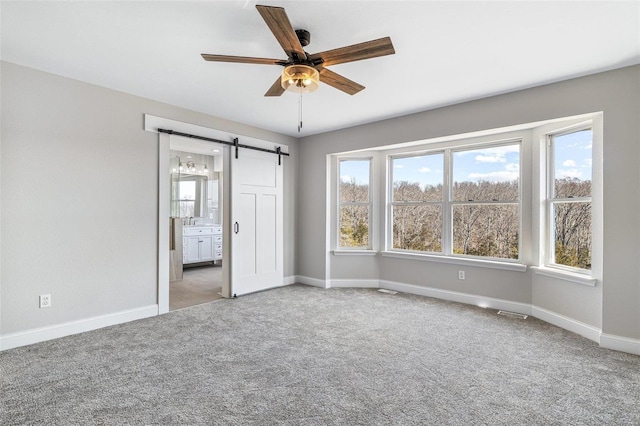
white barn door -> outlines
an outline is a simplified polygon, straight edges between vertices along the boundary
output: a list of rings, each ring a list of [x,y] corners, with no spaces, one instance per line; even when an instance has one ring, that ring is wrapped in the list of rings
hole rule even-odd
[[[231,296],[237,296],[283,285],[283,165],[278,165],[278,155],[241,148],[238,159],[231,157],[231,252]]]

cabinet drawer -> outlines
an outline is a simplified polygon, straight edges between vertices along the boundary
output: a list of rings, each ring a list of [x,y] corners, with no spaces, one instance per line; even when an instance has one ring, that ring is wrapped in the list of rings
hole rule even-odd
[[[212,227],[186,227],[184,228],[183,229],[183,234],[186,235],[199,235],[210,234],[208,235],[215,233],[213,232],[214,228]]]
[[[221,259],[222,259],[222,252],[215,252],[214,255],[214,259],[218,260]]]
[[[216,244],[214,248],[214,251],[219,252],[217,251],[221,252],[222,250],[222,245],[220,244]]]
[[[216,243],[220,243],[221,245],[222,241],[222,235],[215,235],[214,238],[214,242]]]
[[[220,226],[216,226],[218,227],[213,227],[213,234],[222,234],[222,227]]]

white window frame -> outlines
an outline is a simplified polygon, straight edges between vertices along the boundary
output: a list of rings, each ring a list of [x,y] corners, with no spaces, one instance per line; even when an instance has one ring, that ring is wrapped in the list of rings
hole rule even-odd
[[[459,147],[451,148],[449,154],[450,158],[448,167],[449,177],[448,197],[449,205],[448,211],[449,215],[448,221],[450,237],[449,240],[449,255],[457,257],[488,260],[493,261],[521,263],[522,253],[523,217],[522,213],[523,169],[522,165],[523,161],[523,141],[521,137],[509,140],[505,140],[493,143],[487,143],[469,147]],[[508,145],[518,145],[519,168],[518,175],[518,200],[513,200],[491,201],[487,200],[481,201],[454,201],[453,196],[453,154],[457,152],[474,150],[486,148],[493,148]],[[459,205],[506,205],[504,204],[518,205],[518,258],[500,258],[484,256],[478,256],[453,253],[453,207]]]
[[[533,144],[534,152],[534,158],[538,159],[538,164],[534,169],[534,206],[534,234],[537,238],[532,241],[534,245],[534,259],[531,268],[535,274],[549,277],[570,283],[596,287],[602,281],[603,247],[603,118],[602,111],[581,116],[569,117],[548,122],[534,128],[533,137],[537,142]],[[554,229],[551,225],[546,200],[548,193],[547,186],[549,182],[548,176],[549,162],[547,151],[548,140],[547,135],[575,131],[579,128],[592,128],[592,186],[591,190],[592,236],[591,271],[552,264],[548,262],[551,239],[556,235],[549,233]]]
[[[446,200],[448,196],[447,183],[447,175],[446,171],[447,165],[447,155],[446,150],[442,149],[435,150],[406,153],[388,156],[387,160],[388,178],[387,182],[388,198],[387,208],[388,226],[388,251],[404,252],[409,253],[442,255],[446,253],[446,228],[447,205]],[[393,159],[409,158],[432,155],[438,154],[443,154],[443,192],[441,201],[405,202],[394,201],[393,196],[393,184],[394,180],[393,173]],[[438,252],[409,250],[393,247],[393,206],[418,206],[420,205],[441,205],[443,221],[441,227],[442,243],[441,241],[442,250]]]
[[[545,215],[544,246],[545,246],[543,262],[544,262],[544,267],[561,271],[588,276],[592,276],[592,270],[555,263],[555,220],[553,208],[554,204],[571,202],[580,203],[589,203],[593,214],[593,184],[592,189],[591,196],[587,197],[555,198],[555,150],[552,141],[554,137],[566,135],[586,130],[591,130],[595,135],[593,123],[587,123],[548,133],[545,136],[546,176]],[[593,221],[592,219],[591,239],[592,243],[591,254],[593,257],[593,250],[595,245],[593,227]],[[592,184],[594,180],[593,174],[594,170],[592,164]],[[593,157],[593,147],[592,149],[592,159]]]
[[[336,204],[337,208],[335,217],[336,217],[335,231],[336,239],[335,245],[336,249],[334,253],[347,252],[353,252],[372,251],[374,246],[374,220],[373,216],[377,213],[374,210],[374,168],[375,164],[373,156],[338,156],[336,159]],[[368,186],[369,191],[368,202],[341,202],[340,185],[341,181],[340,177],[341,163],[345,161],[367,161],[369,164],[369,181]],[[340,241],[341,232],[340,229],[340,216],[341,206],[367,206],[369,210],[368,219],[368,246],[349,247],[341,246]]]
[[[502,138],[497,135],[489,140],[480,142],[465,140],[459,140],[445,148],[416,151],[406,151],[388,155],[386,164],[388,172],[387,189],[387,225],[386,233],[387,237],[386,252],[388,256],[395,258],[394,254],[403,254],[434,257],[507,264],[522,264],[523,219],[522,202],[523,186],[523,137]],[[443,170],[443,183],[444,191],[442,203],[443,208],[442,239],[442,252],[432,252],[408,250],[393,247],[393,205],[407,205],[393,201],[393,159],[428,155],[444,153]],[[518,201],[480,201],[474,202],[453,200],[453,153],[457,152],[519,144],[519,174]],[[491,205],[518,204],[519,221],[518,258],[513,259],[457,254],[453,254],[453,208],[457,205]],[[410,205],[417,205],[438,204],[437,202],[417,202]]]

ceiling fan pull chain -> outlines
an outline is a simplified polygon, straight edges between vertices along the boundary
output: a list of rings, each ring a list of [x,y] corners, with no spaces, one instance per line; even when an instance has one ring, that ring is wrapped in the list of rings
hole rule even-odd
[[[299,119],[298,132],[299,134],[302,128],[302,90],[300,90],[299,109]]]

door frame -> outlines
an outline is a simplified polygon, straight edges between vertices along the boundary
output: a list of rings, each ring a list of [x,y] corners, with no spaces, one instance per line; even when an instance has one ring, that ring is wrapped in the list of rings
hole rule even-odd
[[[144,130],[158,134],[158,237],[157,244],[158,250],[157,257],[158,261],[157,278],[157,296],[158,314],[169,313],[169,232],[168,219],[170,215],[170,192],[168,175],[169,171],[170,147],[170,134],[157,132],[160,128],[215,139],[233,142],[234,138],[241,138],[243,144],[261,148],[272,149],[279,147],[285,152],[289,151],[287,145],[276,143],[223,131],[148,114],[144,114]],[[224,145],[223,154],[223,273],[222,297],[231,297],[231,278],[230,267],[232,262],[230,241],[231,205],[231,180],[229,176],[232,149]]]

